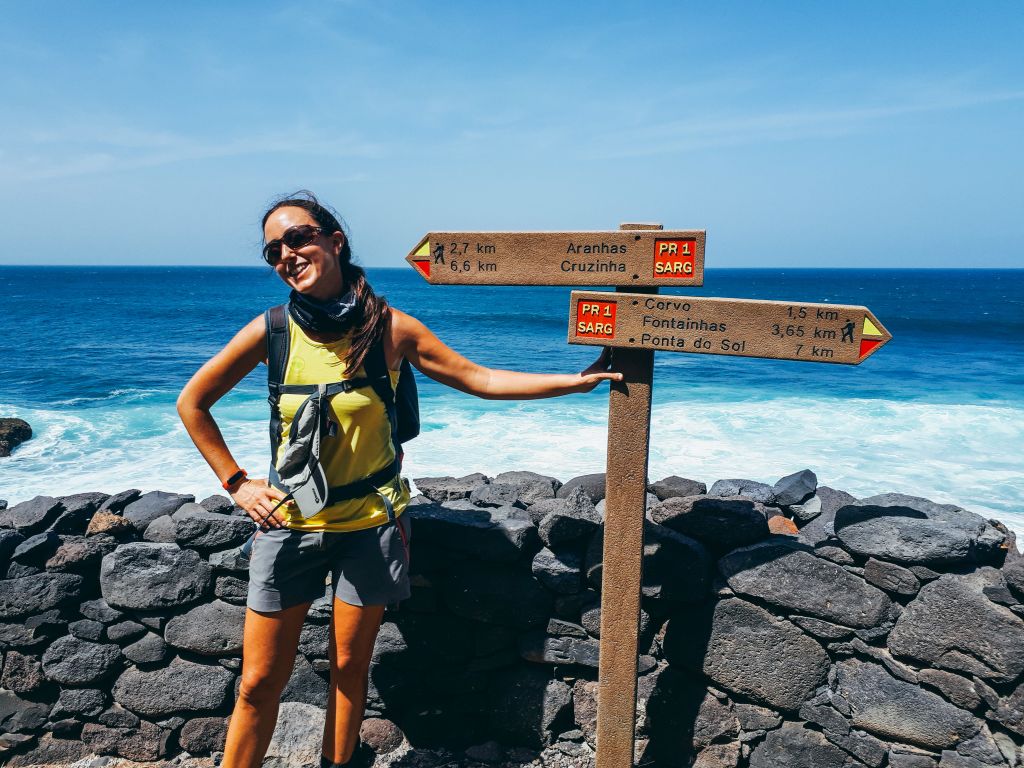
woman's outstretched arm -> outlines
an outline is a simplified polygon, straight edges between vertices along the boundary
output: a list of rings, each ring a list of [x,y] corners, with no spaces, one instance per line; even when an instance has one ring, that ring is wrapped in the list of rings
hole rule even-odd
[[[550,374],[526,373],[488,368],[474,363],[448,347],[435,336],[424,324],[407,314],[392,308],[391,338],[398,357],[406,357],[422,373],[448,386],[485,399],[531,399],[553,397],[566,394],[590,391],[603,381],[622,381],[622,374],[607,370],[610,355],[605,350],[594,364],[583,371],[571,374]]]

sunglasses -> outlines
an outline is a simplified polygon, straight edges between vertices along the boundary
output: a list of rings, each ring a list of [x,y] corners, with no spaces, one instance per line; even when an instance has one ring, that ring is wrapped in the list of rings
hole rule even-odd
[[[291,250],[296,250],[310,244],[318,234],[323,232],[322,228],[311,225],[298,225],[290,228],[283,233],[282,237],[268,242],[263,249],[263,257],[270,266],[276,266],[281,259],[282,245],[286,245]]]

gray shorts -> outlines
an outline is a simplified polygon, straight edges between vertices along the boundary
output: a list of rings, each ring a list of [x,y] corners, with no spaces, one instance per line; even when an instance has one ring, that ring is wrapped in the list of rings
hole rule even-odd
[[[309,532],[285,529],[271,529],[255,538],[249,565],[248,607],[259,612],[273,612],[318,599],[324,595],[327,575],[330,571],[334,596],[346,603],[359,606],[391,604],[410,597],[408,543],[412,535],[408,514],[400,514],[395,522],[373,528],[349,532]]]

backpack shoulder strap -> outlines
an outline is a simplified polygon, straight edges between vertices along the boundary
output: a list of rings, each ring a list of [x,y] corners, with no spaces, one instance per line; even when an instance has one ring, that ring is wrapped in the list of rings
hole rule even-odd
[[[363,363],[364,368],[371,385],[378,396],[384,404],[391,430],[392,443],[396,457],[402,456],[402,452],[398,438],[398,422],[395,401],[395,394],[387,367],[382,338],[378,339],[369,349]]]
[[[276,460],[281,438],[281,416],[279,406],[280,391],[284,380],[289,353],[289,338],[286,305],[282,304],[269,308],[264,314],[266,327],[267,347],[267,366],[268,400],[271,410],[270,426],[271,464],[272,469]]]

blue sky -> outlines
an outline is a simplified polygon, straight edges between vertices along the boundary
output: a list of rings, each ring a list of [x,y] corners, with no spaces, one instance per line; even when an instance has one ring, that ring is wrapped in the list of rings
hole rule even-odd
[[[671,227],[708,229],[707,266],[1024,267],[1024,4],[1020,3],[612,3],[425,3],[401,2],[180,3],[0,2],[0,264],[258,264],[259,219],[270,198],[306,186],[340,210],[350,226],[355,253],[368,266],[397,266],[428,230],[579,230],[615,228],[621,221],[660,221]]]

